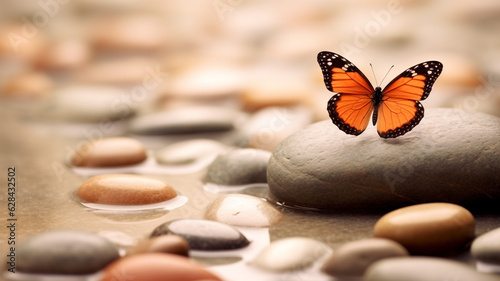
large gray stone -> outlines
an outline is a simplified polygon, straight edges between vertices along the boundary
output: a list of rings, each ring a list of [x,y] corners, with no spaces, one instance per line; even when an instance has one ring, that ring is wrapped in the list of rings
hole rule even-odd
[[[288,205],[324,209],[347,208],[373,208],[380,207],[389,208],[418,203],[435,202],[446,202],[468,205],[498,204],[500,200],[500,118],[480,113],[475,113],[452,109],[428,109],[420,125],[406,135],[393,139],[384,139],[379,137],[372,125],[360,136],[348,135],[338,129],[328,120],[313,124],[284,140],[274,151],[268,165],[267,176],[272,198]]]

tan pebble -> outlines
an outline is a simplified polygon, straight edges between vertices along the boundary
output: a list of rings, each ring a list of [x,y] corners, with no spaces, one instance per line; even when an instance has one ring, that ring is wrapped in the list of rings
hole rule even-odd
[[[79,198],[89,203],[109,204],[120,205],[137,205],[159,203],[173,198],[178,196],[172,186],[165,182],[160,180],[143,176],[120,174],[110,174],[93,177],[85,181],[80,187],[77,193]]]
[[[253,78],[250,78],[251,81],[241,96],[241,103],[246,110],[253,111],[271,106],[285,106],[305,104],[309,101],[308,96],[310,92],[310,87],[309,82],[304,79],[304,74],[296,71],[290,71],[288,67],[277,65],[265,65],[261,66],[257,66],[254,70]],[[275,74],[280,72],[281,79],[276,79]]]
[[[120,51],[150,51],[162,48],[165,44],[165,26],[160,20],[150,16],[121,16],[117,17],[104,18],[97,21],[91,29],[90,42],[98,49]]]
[[[44,55],[39,57],[35,63],[39,67],[44,69],[53,70],[57,70],[74,69],[82,66],[90,60],[91,56],[91,50],[89,46],[85,42],[75,41],[67,41],[65,42],[60,42],[48,47],[44,52]]]
[[[407,207],[395,210],[383,216],[375,225],[374,232],[375,237],[391,239],[401,244],[408,249],[410,253],[415,254],[436,255],[451,252],[457,252],[464,249],[471,241],[475,236],[475,223],[474,218],[468,210],[458,205],[447,203],[427,203]]]
[[[246,121],[245,125],[241,130],[243,134],[248,140],[247,146],[251,148],[273,151],[281,141],[294,133],[310,124],[313,120],[313,113],[309,108],[302,106],[293,106],[289,107],[268,107],[256,112]]]
[[[391,240],[378,238],[373,238],[371,239],[367,239],[349,242],[344,244],[334,251],[334,252],[325,264],[323,266],[321,270],[333,276],[362,276],[367,268],[372,264],[377,261],[385,258],[403,256],[408,256],[408,251],[401,245]]]
[[[174,235],[162,235],[160,236],[154,237],[146,240],[138,244],[127,252],[127,255],[134,255],[144,253],[149,253],[154,252],[175,254],[177,255],[188,256],[189,246],[186,240],[180,236]]]
[[[95,141],[89,142],[79,147],[71,159],[71,164],[75,166],[86,167],[111,167],[137,164],[142,162],[147,158],[146,151],[142,144],[138,141],[130,138],[122,137],[118,137],[114,138],[107,138]]]
[[[1,95],[7,97],[37,98],[44,96],[51,91],[54,87],[54,83],[52,79],[47,75],[43,73],[39,72],[30,72],[28,73],[23,73],[10,78],[2,86]]]
[[[44,56],[43,51],[47,45],[47,40],[45,35],[42,30],[33,25],[23,24],[3,24],[0,27],[0,58],[3,57],[17,58],[29,62],[36,60],[40,56]]]
[[[160,87],[160,83],[166,78],[166,74],[161,71],[157,62],[148,58],[132,56],[133,57],[107,59],[105,60],[94,62],[78,70],[75,75],[75,79],[80,82],[87,83],[123,84],[141,84],[148,92]]]
[[[197,98],[220,98],[242,93],[244,73],[238,67],[229,65],[221,65],[221,62],[206,62],[202,63],[198,62],[196,66],[190,67],[173,76],[165,81],[163,92],[170,97]]]

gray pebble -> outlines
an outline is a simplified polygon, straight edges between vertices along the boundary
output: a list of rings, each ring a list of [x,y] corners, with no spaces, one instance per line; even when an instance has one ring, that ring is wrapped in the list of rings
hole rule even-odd
[[[235,126],[237,121],[242,115],[237,111],[221,107],[201,106],[192,106],[194,107],[180,108],[138,117],[130,122],[129,127],[130,132],[135,134],[154,135],[185,134],[196,133],[219,132],[224,132],[232,130]]]
[[[457,281],[462,280],[473,281],[500,281],[500,276],[480,273],[475,271],[473,268],[466,264],[441,258],[423,257],[406,257],[404,258],[389,258],[377,262],[368,268],[363,280],[366,281],[416,281],[443,280]]]
[[[104,238],[94,234],[80,231],[54,231],[40,234],[30,237],[20,243],[17,249],[18,257],[17,264],[17,268],[20,272],[31,273],[60,274],[88,274],[96,272],[102,269],[113,261],[119,258],[118,250],[111,242]]]
[[[263,183],[267,182],[266,172],[268,163],[271,153],[267,151],[255,149],[238,149],[219,155],[212,164],[208,166],[206,175],[204,181],[210,183],[225,185],[240,185],[254,183]]]
[[[484,234],[475,239],[471,247],[471,252],[474,257],[480,261],[488,263],[500,264],[500,228],[497,228]]]
[[[227,250],[243,248],[250,243],[245,236],[236,229],[235,228],[225,224],[213,221],[192,219],[180,219],[167,222],[155,228],[151,235],[153,237],[169,234],[173,234],[183,237],[188,243],[190,249],[195,250],[215,251],[220,250]]]

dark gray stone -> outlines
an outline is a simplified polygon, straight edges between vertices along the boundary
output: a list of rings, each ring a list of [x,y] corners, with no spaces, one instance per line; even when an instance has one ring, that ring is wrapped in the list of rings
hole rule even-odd
[[[474,257],[478,260],[483,262],[495,264],[500,264],[500,228],[497,228],[484,234],[475,239],[471,247],[471,252]]]
[[[422,122],[412,131],[403,136],[393,139],[384,139],[379,137],[372,126],[359,136],[348,135],[341,131],[328,120],[313,124],[284,140],[274,151],[268,164],[268,181],[272,198],[288,205],[324,209],[347,208],[390,208],[419,203],[436,202],[446,202],[464,205],[492,205],[500,202],[500,118],[485,114],[451,109],[428,109]]]
[[[210,183],[225,185],[240,185],[254,183],[263,183],[267,182],[266,173],[267,166],[271,153],[267,151],[255,149],[238,149],[220,155],[215,159],[213,163],[208,166],[206,175],[204,181]]]
[[[408,257],[404,258],[390,258],[379,261],[375,263],[367,269],[363,279],[365,281],[418,281],[441,280],[463,280],[486,281],[500,281],[500,276],[492,274],[486,274],[477,272],[473,268],[466,264],[441,258],[421,257]]]
[[[232,130],[235,126],[235,122],[242,116],[239,112],[221,107],[198,106],[192,107],[176,109],[148,115],[138,117],[131,121],[129,128],[130,132],[136,134],[155,135],[184,134],[214,132],[223,132]]]
[[[117,248],[107,239],[91,233],[76,231],[55,231],[40,234],[30,237],[20,243],[17,249],[18,259],[16,264],[18,272],[31,273],[60,274],[90,274],[99,271],[113,261],[119,258],[119,254]]]
[[[189,248],[193,250],[204,250],[208,251],[227,250],[243,248],[250,243],[245,236],[233,227],[222,223],[207,220],[185,219],[180,219],[167,222],[155,228],[151,235],[153,237],[169,234],[174,234],[182,237],[188,241]]]

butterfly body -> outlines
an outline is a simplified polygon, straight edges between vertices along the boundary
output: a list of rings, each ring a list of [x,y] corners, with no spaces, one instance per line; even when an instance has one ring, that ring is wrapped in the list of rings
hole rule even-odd
[[[376,87],[373,96],[372,101],[373,99],[374,109],[372,119],[373,126],[374,125],[376,125],[377,121],[378,114],[378,109],[379,107],[382,102],[382,91],[381,87]]]
[[[373,125],[377,124],[377,133],[384,138],[394,138],[402,135],[413,129],[422,120],[425,111],[419,101],[427,98],[434,82],[442,71],[442,64],[437,61],[430,61],[421,63],[407,69],[395,78],[383,89],[379,87],[374,88],[365,76],[356,66],[340,55],[330,52],[319,52],[318,57],[318,62],[322,70],[325,84],[328,90],[337,93],[329,100],[327,109],[334,124],[347,134],[359,135],[365,130],[371,117]]]

